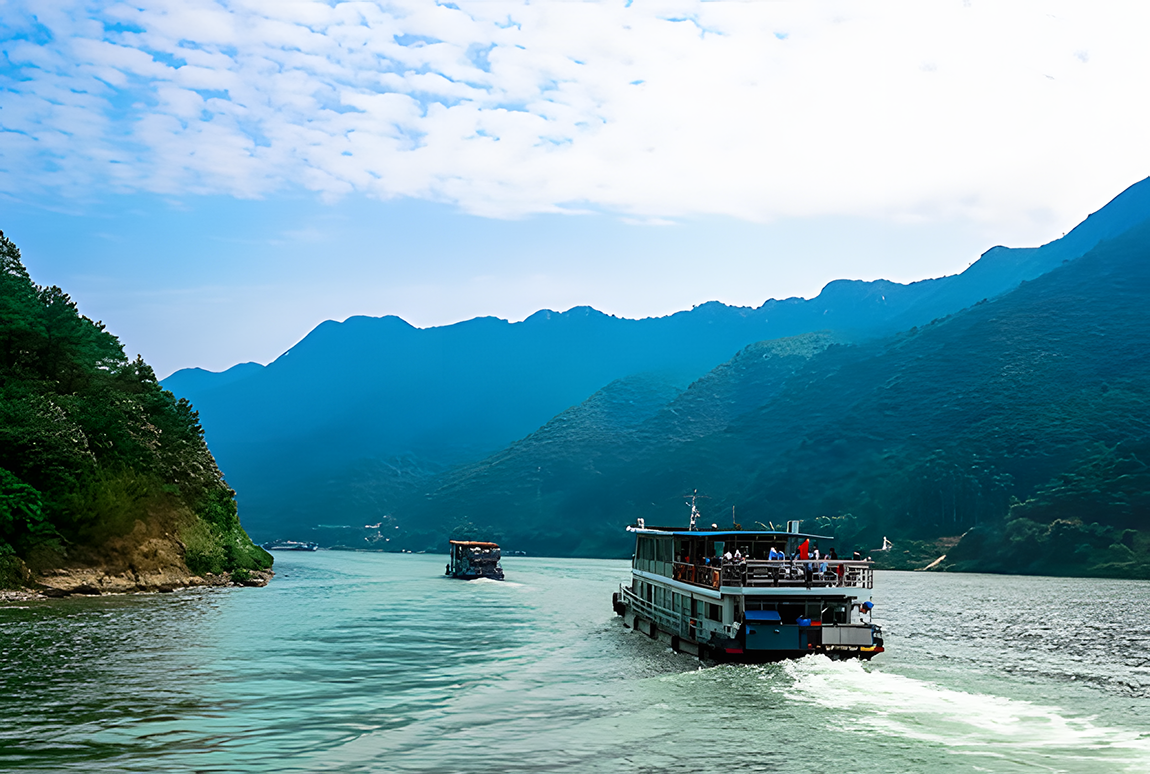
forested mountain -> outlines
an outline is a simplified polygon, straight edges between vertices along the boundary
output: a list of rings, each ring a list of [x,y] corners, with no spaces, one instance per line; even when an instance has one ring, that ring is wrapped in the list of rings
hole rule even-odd
[[[0,587],[39,581],[56,590],[79,584],[87,591],[143,589],[180,585],[193,575],[229,573],[238,581],[271,566],[271,556],[251,542],[239,523],[233,491],[222,480],[191,405],[161,388],[147,363],[128,360],[119,341],[100,324],[81,315],[69,297],[58,287],[39,287],[31,281],[15,245],[0,233]]]
[[[195,403],[220,464],[238,491],[248,527],[259,537],[289,536],[318,524],[341,525],[379,521],[423,482],[451,466],[475,461],[526,435],[613,382],[642,375],[680,389],[755,342],[829,330],[842,342],[861,342],[921,325],[1007,291],[1085,253],[1101,239],[1121,233],[1150,217],[1150,180],[1132,187],[1063,238],[1037,249],[994,248],[961,275],[915,283],[835,281],[814,299],[772,300],[755,309],[729,307],[713,302],[668,317],[639,320],[617,319],[584,307],[561,313],[542,310],[519,324],[486,317],[439,328],[417,329],[397,318],[352,318],[342,323],[325,322],[268,367],[245,363],[219,375],[192,368],[165,379],[165,387]]]
[[[684,523],[683,494],[696,489],[705,494],[704,519],[729,526],[733,518],[745,526],[804,518],[807,527],[835,534],[846,548],[874,548],[886,534],[896,541],[895,557],[924,563],[938,538],[950,538],[946,566],[997,571],[1147,576],[1150,570],[1150,356],[1150,224],[1143,224],[1007,294],[905,333],[859,343],[817,334],[751,345],[630,429],[603,425],[594,400],[559,417],[497,455],[441,476],[433,489],[395,509],[396,538],[416,548],[431,547],[461,524],[500,533],[510,547],[554,554],[627,555],[631,546],[621,529],[641,516],[651,523]]]

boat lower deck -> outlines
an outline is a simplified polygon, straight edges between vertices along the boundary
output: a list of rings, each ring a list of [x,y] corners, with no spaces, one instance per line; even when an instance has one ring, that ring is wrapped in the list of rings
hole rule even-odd
[[[866,660],[883,651],[881,629],[873,624],[815,620],[800,616],[807,606],[844,609],[848,601],[845,597],[796,599],[780,597],[773,602],[763,602],[761,597],[735,599],[727,595],[719,604],[703,602],[710,607],[701,610],[692,602],[688,611],[670,609],[640,597],[629,587],[623,585],[613,597],[614,611],[623,617],[624,625],[667,643],[672,649],[716,661],[778,661],[817,653],[836,658],[860,658]],[[739,607],[739,620],[728,624],[716,619],[728,607]],[[748,603],[759,609],[747,609]]]

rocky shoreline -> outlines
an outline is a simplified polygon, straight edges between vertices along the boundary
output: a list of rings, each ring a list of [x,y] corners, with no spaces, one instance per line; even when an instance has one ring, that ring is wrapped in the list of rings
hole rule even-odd
[[[138,521],[131,532],[104,540],[99,546],[70,546],[65,550],[48,546],[24,560],[17,560],[16,574],[20,588],[0,592],[0,600],[141,593],[164,593],[192,587],[265,586],[274,575],[274,570],[239,570],[197,574],[189,569],[186,559],[188,549],[173,529],[165,529],[163,518],[156,517],[147,521]]]
[[[170,593],[180,589],[202,587],[265,587],[275,574],[272,570],[253,571],[240,578],[234,578],[228,573],[199,576],[184,572],[137,573],[129,572],[111,574],[99,569],[80,568],[54,570],[36,577],[24,589],[0,589],[0,602],[8,602],[74,596],[94,596],[151,593]]]

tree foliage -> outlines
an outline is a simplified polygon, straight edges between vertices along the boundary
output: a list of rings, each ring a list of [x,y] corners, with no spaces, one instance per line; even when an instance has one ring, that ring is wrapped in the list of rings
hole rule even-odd
[[[25,555],[35,546],[49,541],[65,554],[73,546],[98,546],[111,537],[128,533],[138,521],[175,518],[174,530],[200,535],[202,552],[216,546],[221,560],[209,563],[211,571],[270,567],[270,555],[253,545],[238,523],[233,492],[227,487],[206,445],[196,412],[186,400],[177,400],[160,386],[152,369],[140,358],[128,360],[119,341],[101,323],[81,315],[74,301],[58,287],[39,287],[31,280],[16,246],[0,232],[0,555]]]

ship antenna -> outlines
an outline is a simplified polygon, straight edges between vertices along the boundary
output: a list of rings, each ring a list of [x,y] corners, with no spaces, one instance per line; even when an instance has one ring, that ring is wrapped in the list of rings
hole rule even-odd
[[[696,504],[697,496],[697,488],[690,497],[690,503],[691,513],[690,517],[689,530],[692,531],[696,530],[696,522],[700,515]]]

